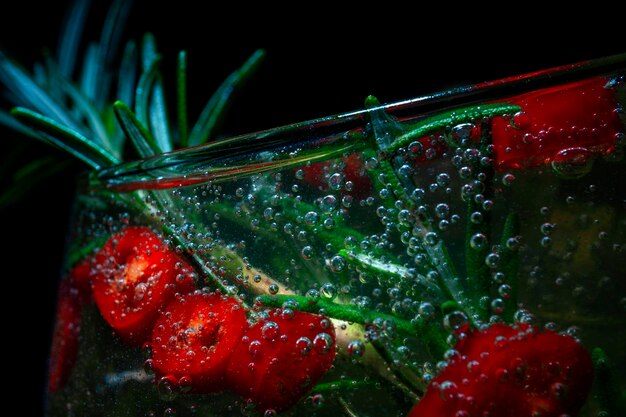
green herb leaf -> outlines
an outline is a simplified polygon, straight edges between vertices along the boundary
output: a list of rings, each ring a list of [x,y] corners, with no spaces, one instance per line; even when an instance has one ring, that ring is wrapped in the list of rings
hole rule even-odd
[[[95,102],[98,89],[98,73],[100,69],[99,62],[99,48],[97,44],[91,43],[87,48],[84,58],[81,72],[80,85],[81,90],[86,97]]]
[[[145,84],[141,85],[140,79],[140,89],[137,90],[138,96],[138,102],[142,107],[142,113],[137,108],[137,114],[144,125],[148,126],[161,152],[168,152],[173,150],[173,143],[170,134],[166,102],[162,77],[158,68],[161,58],[157,51],[156,42],[152,34],[148,33],[144,36],[142,47],[142,62],[145,78],[143,77]]]
[[[186,51],[180,51],[177,64],[177,87],[178,103],[177,101],[179,137],[181,149],[188,146],[188,130],[187,107],[187,56]]]
[[[94,105],[78,88],[65,77],[51,60],[47,60],[50,75],[54,84],[71,99],[75,109],[77,110],[81,117],[85,119],[94,134],[92,137],[97,138],[99,143],[103,145],[105,148],[110,149],[119,156],[119,150],[113,147],[108,134],[101,117]]]
[[[99,70],[97,77],[96,94],[93,99],[98,108],[103,108],[107,101],[109,94],[109,90],[112,79],[111,73],[105,70],[111,68],[117,53],[127,18],[129,14],[132,1],[124,0],[115,0],[110,8],[104,23],[98,48],[97,66]]]
[[[59,69],[62,74],[70,80],[75,67],[76,58],[78,55],[78,48],[79,48],[87,13],[91,4],[91,0],[75,0],[71,8],[64,25],[62,34],[59,40],[58,55]]]
[[[521,110],[519,106],[503,103],[493,103],[491,104],[484,104],[457,109],[430,117],[411,126],[407,127],[407,133],[400,136],[384,150],[390,153],[397,151],[399,148],[404,147],[414,140],[438,131],[444,130],[458,124],[515,113]]]
[[[114,110],[117,118],[128,139],[130,139],[138,153],[142,158],[157,154],[160,150],[149,132],[145,127],[138,119],[136,115],[121,101],[116,101],[114,104]]]
[[[623,393],[620,399],[619,390],[619,385],[616,380],[614,371],[615,367],[610,361],[603,349],[599,348],[595,348],[592,352],[592,358],[594,366],[594,392],[599,404],[600,409],[598,415],[615,416],[623,416],[626,411]]]
[[[23,124],[19,122],[12,116],[6,112],[0,109],[0,124],[4,125],[9,128],[13,130],[24,135],[35,139],[39,139],[36,132],[31,129]]]
[[[259,49],[252,54],[250,58],[237,70],[230,75],[220,86],[209,100],[192,130],[189,137],[189,146],[195,146],[207,142],[212,136],[217,125],[221,120],[229,105],[233,95],[244,83],[258,67],[265,55],[265,50]]]
[[[160,58],[157,58],[147,70],[142,73],[137,86],[135,100],[135,113],[137,114],[137,118],[146,126],[148,126],[149,118],[149,101],[153,83],[157,75]]]
[[[5,55],[0,52],[0,82],[4,83],[9,90],[14,94],[21,105],[32,107],[36,111],[47,117],[65,125],[69,128],[77,131],[81,131],[76,122],[70,118],[68,110],[57,104],[43,89],[38,86],[26,72],[17,65],[11,62]]]
[[[503,314],[503,318],[512,323],[514,313],[517,308],[518,288],[518,280],[519,256],[517,250],[509,240],[517,237],[520,233],[520,221],[519,216],[515,211],[511,211],[507,216],[503,229],[500,242],[501,249],[500,258],[500,271],[504,273],[506,282],[511,288],[508,298],[505,299],[505,310]]]
[[[45,142],[53,145],[66,151],[95,169],[99,169],[108,166],[121,162],[107,150],[100,145],[88,139],[80,133],[65,126],[45,116],[28,109],[20,107],[16,107],[10,113],[20,122],[38,132],[40,138]]]
[[[117,99],[125,103],[129,106],[133,105],[136,87],[137,63],[137,50],[136,43],[131,40],[126,45],[123,55],[118,76]]]

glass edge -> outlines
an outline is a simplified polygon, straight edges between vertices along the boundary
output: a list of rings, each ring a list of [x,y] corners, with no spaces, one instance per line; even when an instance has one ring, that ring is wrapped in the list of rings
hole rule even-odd
[[[126,188],[118,186],[134,175],[145,174],[162,170],[191,161],[196,164],[209,162],[216,149],[231,149],[244,144],[263,149],[287,144],[303,135],[314,137],[327,137],[364,129],[372,112],[383,111],[397,117],[410,112],[414,117],[417,112],[427,114],[435,110],[444,110],[465,104],[500,97],[505,97],[540,88],[572,82],[591,77],[610,74],[626,68],[626,52],[601,58],[583,61],[489,81],[444,90],[431,94],[391,103],[289,124],[265,130],[248,133],[227,138],[201,145],[185,148],[143,159],[123,163],[98,171],[92,179],[91,184],[97,184],[120,191],[129,191],[139,188],[155,188],[148,185]],[[156,188],[169,188],[177,186],[174,181]],[[196,183],[207,182],[199,179]],[[136,183],[129,179],[128,184]]]

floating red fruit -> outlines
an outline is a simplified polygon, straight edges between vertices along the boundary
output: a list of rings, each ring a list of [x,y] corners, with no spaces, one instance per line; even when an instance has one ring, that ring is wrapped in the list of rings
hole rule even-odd
[[[238,300],[216,293],[208,294],[198,293],[178,298],[170,303],[156,323],[152,335],[152,367],[159,381],[166,379],[168,383],[185,392],[204,393],[223,391],[226,387],[226,373],[229,359],[241,341],[242,337],[248,326],[244,310]]]
[[[146,227],[130,227],[110,238],[100,250],[93,256],[91,269],[93,294],[96,303],[103,317],[122,339],[131,345],[140,345],[147,340],[160,309],[173,299],[176,293],[188,293],[193,287],[191,268]]]
[[[310,185],[325,191],[327,190],[340,189],[348,182],[352,183],[351,193],[357,196],[366,196],[371,191],[372,185],[360,155],[355,152],[342,158],[343,169],[333,169],[337,165],[331,161],[325,161],[314,163],[307,167],[303,168],[305,173],[304,180]]]
[[[69,278],[62,281],[59,289],[54,330],[50,355],[48,382],[48,388],[49,392],[55,392],[63,388],[69,377],[77,356],[79,345],[79,338],[81,318],[81,310],[83,302],[81,295],[73,285],[72,279]]]
[[[231,389],[254,404],[260,411],[273,410],[278,412],[293,406],[325,374],[332,365],[335,355],[335,332],[331,320],[322,316],[296,311],[278,309],[270,311],[267,317],[262,318],[246,333],[243,341],[239,343],[231,359],[228,369],[228,378]]]
[[[582,156],[596,156],[613,152],[618,135],[624,132],[624,127],[618,115],[618,104],[614,90],[606,87],[608,80],[602,76],[564,85],[542,89],[510,98],[506,102],[520,106],[522,110],[510,119],[494,118],[492,122],[492,133],[496,169],[528,168],[542,165],[554,161],[563,165],[563,159],[571,156],[574,167],[587,162],[581,160]]]
[[[527,324],[514,327],[504,324],[495,324],[483,330],[471,331],[454,346],[458,354],[452,355],[448,365],[431,383],[425,395],[409,413],[409,417],[428,417],[432,416],[451,417],[477,416],[512,417],[557,417],[565,415],[576,415],[588,395],[593,377],[593,368],[589,353],[575,339],[549,331],[541,332]]]

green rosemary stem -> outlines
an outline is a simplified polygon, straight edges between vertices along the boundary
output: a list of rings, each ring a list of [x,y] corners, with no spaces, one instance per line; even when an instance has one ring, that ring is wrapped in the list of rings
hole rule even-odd
[[[519,256],[517,252],[517,242],[514,241],[520,233],[520,223],[519,216],[515,211],[511,211],[507,216],[503,229],[500,244],[501,249],[500,254],[500,266],[499,270],[505,274],[505,281],[510,287],[508,297],[505,297],[505,309],[502,316],[507,322],[513,322],[513,317],[517,308],[518,294],[518,278],[517,274],[519,266]]]
[[[390,145],[384,150],[389,153],[393,153],[399,149],[408,145],[415,140],[433,133],[443,131],[455,125],[463,123],[467,123],[478,120],[489,119],[498,116],[513,114],[521,110],[519,106],[502,103],[493,103],[491,104],[484,104],[457,109],[430,117],[413,125],[407,127],[408,132],[400,136]]]
[[[372,257],[368,255],[350,250],[344,249],[339,250],[339,255],[343,257],[349,263],[367,270],[374,272],[379,275],[384,276],[392,280],[398,280],[409,277],[409,274],[407,268],[387,261],[384,262],[377,258]]]
[[[493,196],[493,169],[492,164],[484,165],[480,162],[481,156],[487,156],[487,148],[490,143],[491,131],[490,126],[484,122],[481,127],[481,142],[475,149],[480,152],[469,164],[472,173],[470,179],[473,185],[482,188],[466,196],[467,201],[465,245],[465,258],[466,280],[470,299],[473,304],[475,313],[485,322],[490,310],[490,305],[484,305],[481,299],[490,295],[491,286],[491,269],[486,260],[491,248],[489,240],[491,236],[491,212],[483,207],[483,201],[490,200]],[[483,196],[482,200],[476,200],[479,195]],[[474,149],[474,144],[469,147]]]
[[[408,335],[416,336],[426,343],[434,355],[439,358],[447,348],[444,338],[443,333],[439,332],[439,326],[433,326],[425,319],[416,319],[411,321],[388,314],[358,307],[351,305],[339,304],[320,299],[313,300],[304,296],[288,295],[261,295],[256,298],[257,302],[266,307],[281,307],[286,303],[297,310],[315,313],[322,313],[329,317],[349,322],[367,325],[372,323],[376,320],[382,320],[393,324],[398,332]]]
[[[600,408],[599,413],[605,413],[609,417],[626,415],[626,410],[623,403],[620,398],[617,385],[612,371],[612,367],[608,357],[602,348],[595,348],[592,352],[592,358],[595,372],[594,381],[594,390],[599,402]]]
[[[179,52],[177,66],[177,102],[178,120],[179,140],[181,148],[184,148],[188,146],[188,129],[187,106],[187,52],[183,50]]]
[[[150,216],[159,213],[164,213],[168,211],[167,208],[171,203],[170,199],[166,197],[161,198],[158,192],[139,190],[128,194],[126,201],[140,213],[149,213],[148,219],[158,223],[162,231],[172,242],[176,246],[178,254],[189,262],[197,271],[201,271],[207,280],[213,284],[215,288],[221,291],[225,294],[237,296],[235,288],[226,286],[221,278],[205,265],[205,263],[197,253],[191,249],[188,241],[168,225],[161,223],[158,216]]]
[[[409,364],[404,364],[404,366],[396,366],[396,363],[389,349],[382,344],[379,340],[371,341],[371,344],[378,354],[386,363],[390,364],[390,368],[394,376],[398,380],[400,388],[405,387],[407,388],[412,396],[421,395],[424,393],[427,387],[424,385],[419,377],[420,373],[415,367]],[[415,401],[419,398],[412,398]]]
[[[469,306],[469,301],[462,291],[458,288],[457,274],[447,249],[443,243],[433,232],[431,221],[425,213],[418,213],[415,209],[415,203],[409,196],[393,168],[392,162],[388,160],[389,154],[384,153],[382,158],[378,158],[378,167],[368,171],[375,187],[380,184],[378,177],[382,174],[383,178],[397,199],[403,206],[411,211],[415,224],[415,228],[422,242],[419,249],[428,256],[428,264],[421,268],[423,273],[433,270],[437,272],[436,280],[442,292],[448,299],[456,301],[460,305]],[[396,121],[392,120],[391,116],[384,114],[382,110],[375,110],[372,114],[372,135],[385,136],[384,129],[397,130],[401,128]],[[438,123],[429,123],[430,119],[412,127],[419,130],[421,125],[438,126],[440,130],[442,125],[449,126],[453,119],[449,114],[447,118],[438,119]],[[374,106],[378,101],[370,96],[366,102],[366,106]],[[370,142],[375,143],[382,147],[375,138],[370,138]],[[393,205],[386,202],[388,209],[394,209]],[[400,137],[408,137],[412,132],[402,134]],[[429,241],[432,236],[437,242]],[[363,155],[368,155],[366,150]],[[423,133],[417,137],[422,137]],[[369,151],[372,156],[373,151]],[[388,147],[385,152],[389,151]]]
[[[415,202],[409,198],[408,194],[405,188],[401,183],[395,172],[395,171],[390,161],[386,159],[380,159],[379,162],[380,171],[384,174],[386,180],[391,190],[398,200],[402,201],[403,205],[408,209],[413,210],[415,207]]]
[[[316,384],[311,391],[312,394],[321,394],[339,391],[354,390],[364,388],[370,388],[376,385],[376,382],[371,380],[365,379],[367,380],[338,380],[324,383]]]
[[[398,318],[391,315],[357,307],[350,305],[343,305],[320,299],[313,300],[304,296],[286,295],[262,295],[255,299],[262,305],[268,307],[282,307],[284,303],[288,302],[290,306],[300,311],[315,313],[323,312],[326,316],[349,322],[364,324],[371,324],[376,319],[388,320],[393,321],[397,329],[407,334],[414,334],[416,330],[415,326],[408,320]]]

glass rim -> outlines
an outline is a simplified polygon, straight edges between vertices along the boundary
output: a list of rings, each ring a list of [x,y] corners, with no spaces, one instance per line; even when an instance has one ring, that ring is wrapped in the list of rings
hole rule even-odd
[[[204,144],[185,148],[105,168],[96,172],[91,185],[96,188],[104,187],[114,191],[131,191],[139,189],[152,189],[173,188],[222,181],[275,169],[303,165],[306,161],[334,157],[358,147],[355,143],[350,143],[349,136],[359,137],[367,128],[373,114],[384,112],[404,121],[421,118],[435,111],[451,110],[462,105],[512,96],[520,93],[581,80],[596,76],[613,75],[626,68],[626,53],[622,53],[497,79],[453,88],[400,101],[290,124],[265,130],[229,137]],[[337,148],[332,152],[310,153],[301,158],[291,156],[304,149],[314,149],[333,144]],[[276,151],[283,156],[276,157]]]

